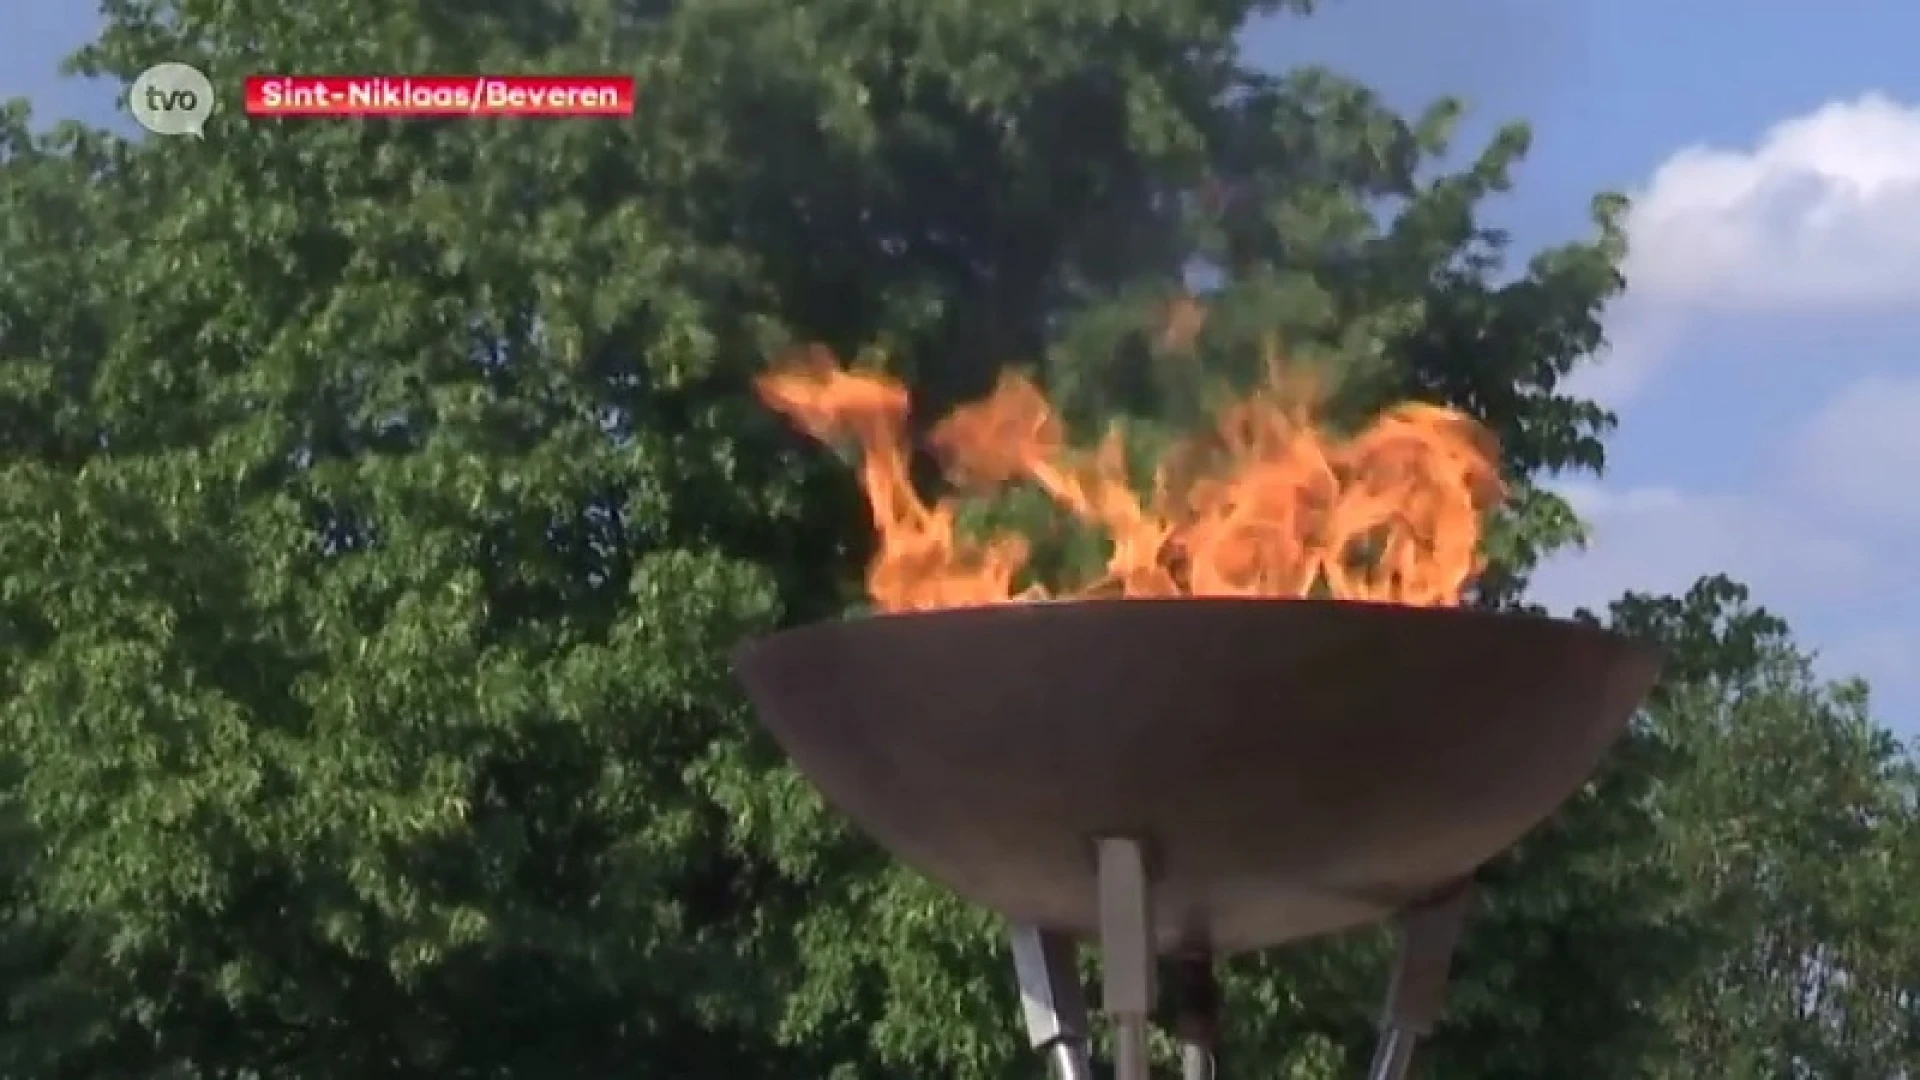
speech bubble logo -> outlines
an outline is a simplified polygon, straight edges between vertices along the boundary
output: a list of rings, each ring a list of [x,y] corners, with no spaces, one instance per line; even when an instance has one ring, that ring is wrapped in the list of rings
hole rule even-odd
[[[204,137],[204,126],[215,105],[213,86],[202,72],[186,63],[169,62],[156,65],[142,72],[133,83],[129,93],[129,107],[136,121],[148,131],[158,135]]]

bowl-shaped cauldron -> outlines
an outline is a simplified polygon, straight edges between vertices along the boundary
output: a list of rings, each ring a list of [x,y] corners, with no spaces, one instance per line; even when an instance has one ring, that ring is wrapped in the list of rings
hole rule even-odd
[[[766,726],[825,798],[898,858],[964,897],[1020,922],[1091,937],[1096,925],[1093,838],[1121,834],[1144,840],[1154,872],[1157,945],[1228,952],[1267,946],[1376,920],[1469,874],[1547,817],[1590,777],[1655,680],[1659,662],[1650,651],[1593,626],[1529,616],[1332,601],[1180,599],[1024,604],[864,618],[782,632],[743,647],[737,666]]]

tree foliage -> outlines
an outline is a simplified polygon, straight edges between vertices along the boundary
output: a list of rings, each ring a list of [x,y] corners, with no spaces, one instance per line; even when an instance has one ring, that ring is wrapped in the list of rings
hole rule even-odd
[[[860,508],[838,463],[791,438],[753,403],[747,379],[784,342],[883,347],[912,375],[923,416],[984,389],[999,363],[1033,364],[1080,423],[1178,424],[1188,402],[1153,331],[1198,267],[1210,297],[1201,368],[1242,375],[1270,339],[1334,375],[1353,415],[1410,394],[1467,408],[1499,432],[1518,491],[1479,603],[1518,606],[1536,559],[1579,535],[1549,476],[1600,465],[1609,416],[1559,383],[1599,342],[1599,308],[1619,286],[1617,202],[1595,201],[1596,236],[1506,267],[1504,237],[1480,219],[1525,150],[1520,127],[1463,159],[1448,146],[1457,103],[1408,120],[1329,72],[1257,73],[1236,50],[1238,29],[1283,4],[765,0],[386,0],[115,0],[78,69],[124,81],[160,58],[194,62],[227,86],[253,71],[623,71],[638,76],[643,107],[631,121],[255,121],[219,114],[202,143],[144,142],[72,127],[35,139],[16,108],[0,133],[0,811],[8,879],[0,925],[0,1074],[28,1078],[602,1077],[1005,1076],[1024,1068],[997,925],[886,861],[824,809],[749,721],[726,667],[738,640],[842,611],[861,551]],[[1434,1076],[1647,1076],[1649,1068],[1779,1071],[1778,1046],[1838,1077],[1913,1059],[1913,969],[1913,782],[1851,691],[1820,688],[1770,628],[1749,645],[1703,596],[1629,602],[1615,618],[1669,643],[1684,660],[1641,732],[1570,810],[1491,871]],[[1234,1066],[1250,1078],[1343,1076],[1367,1050],[1385,950],[1365,934],[1233,967]],[[1815,867],[1858,864],[1835,895]],[[1825,996],[1809,1007],[1792,980],[1818,976]],[[1713,1001],[1751,1003],[1730,1027]]]
[[[1611,610],[1616,627],[1667,646],[1671,672],[1651,718],[1677,751],[1660,803],[1663,836],[1672,864],[1682,869],[1701,960],[1670,1001],[1671,1058],[1658,1076],[1698,1074],[1705,1062],[1737,1075],[1851,1077],[1901,1076],[1920,1061],[1920,904],[1912,886],[1920,824],[1920,764],[1872,717],[1864,685],[1824,681],[1778,617],[1754,605],[1745,589],[1724,578],[1708,578],[1683,597],[1625,596]]]

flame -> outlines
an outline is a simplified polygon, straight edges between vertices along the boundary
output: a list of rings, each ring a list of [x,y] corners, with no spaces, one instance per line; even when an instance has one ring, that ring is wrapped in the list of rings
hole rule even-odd
[[[816,440],[854,444],[879,543],[865,578],[870,599],[882,611],[926,610],[1056,598],[1212,596],[1287,598],[1322,594],[1341,599],[1427,606],[1455,606],[1479,570],[1484,515],[1504,496],[1494,438],[1469,416],[1439,406],[1411,403],[1393,407],[1352,437],[1339,438],[1315,423],[1309,395],[1276,372],[1268,386],[1220,410],[1212,430],[1182,442],[1161,460],[1145,498],[1130,483],[1122,431],[1117,425],[1091,450],[1070,445],[1062,418],[1035,384],[1020,375],[1005,375],[988,398],[954,410],[934,427],[924,443],[942,465],[956,495],[928,503],[910,480],[909,392],[885,375],[846,370],[823,348],[784,357],[756,382],[761,400]],[[1058,595],[1024,581],[1031,546],[1019,533],[966,536],[956,524],[959,501],[1021,483],[1034,485],[1076,518],[1103,531],[1112,547],[1102,575]],[[1184,308],[1173,336],[1186,337],[1198,316]]]

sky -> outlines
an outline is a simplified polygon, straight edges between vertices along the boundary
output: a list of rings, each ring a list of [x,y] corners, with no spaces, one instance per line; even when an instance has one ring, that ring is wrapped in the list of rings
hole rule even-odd
[[[1539,599],[1558,610],[1602,606],[1625,589],[1677,593],[1705,573],[1726,572],[1752,587],[1759,601],[1788,618],[1829,674],[1868,677],[1880,719],[1907,737],[1920,737],[1920,365],[1920,67],[1912,59],[1920,12],[1914,0],[1849,0],[1837,6],[1724,0],[1331,0],[1318,16],[1257,24],[1246,36],[1251,57],[1269,66],[1321,63],[1370,83],[1407,110],[1451,94],[1474,107],[1468,140],[1509,119],[1533,124],[1535,147],[1494,217],[1526,249],[1586,236],[1590,197],[1606,189],[1633,197],[1627,293],[1607,313],[1609,348],[1576,386],[1620,413],[1604,477],[1562,477],[1556,482],[1593,525],[1593,543],[1548,565],[1535,582]],[[24,94],[42,116],[107,120],[114,112],[112,91],[58,78],[58,60],[92,34],[97,20],[84,0],[7,0],[12,33],[0,39],[0,99]]]

